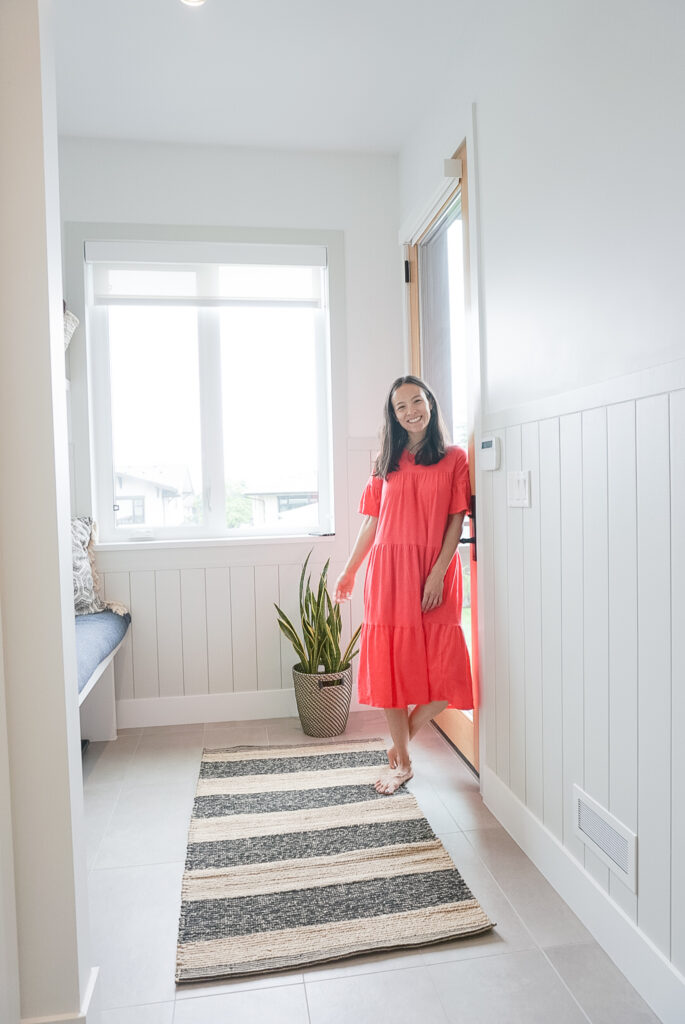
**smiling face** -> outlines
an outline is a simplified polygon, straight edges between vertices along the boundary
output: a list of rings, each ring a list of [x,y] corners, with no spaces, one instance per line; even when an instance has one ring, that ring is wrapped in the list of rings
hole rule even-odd
[[[391,402],[397,421],[409,433],[408,445],[413,446],[424,439],[431,417],[431,407],[427,396],[421,387],[410,383],[406,383],[398,387],[392,395]]]

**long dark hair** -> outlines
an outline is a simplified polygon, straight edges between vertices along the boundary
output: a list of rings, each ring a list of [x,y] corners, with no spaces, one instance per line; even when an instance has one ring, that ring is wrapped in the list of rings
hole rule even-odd
[[[409,434],[398,422],[392,403],[392,399],[397,389],[404,384],[412,384],[422,389],[429,403],[431,414],[425,437],[415,456],[415,462],[422,465],[431,465],[440,461],[446,453],[446,431],[436,397],[424,381],[413,375],[406,375],[396,379],[391,386],[384,407],[384,420],[380,436],[381,448],[374,466],[374,475],[385,478],[398,468],[400,456],[407,443]]]

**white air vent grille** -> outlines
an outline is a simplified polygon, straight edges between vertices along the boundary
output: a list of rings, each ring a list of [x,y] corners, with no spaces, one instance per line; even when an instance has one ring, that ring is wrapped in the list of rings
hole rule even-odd
[[[621,822],[575,784],[573,788],[574,810],[574,833],[619,877],[635,892],[636,888],[636,868],[637,836]]]

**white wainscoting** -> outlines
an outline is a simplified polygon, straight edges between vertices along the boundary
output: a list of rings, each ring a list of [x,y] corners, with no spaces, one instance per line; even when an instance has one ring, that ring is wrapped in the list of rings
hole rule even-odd
[[[359,498],[369,475],[375,441],[360,437],[349,441],[345,481],[339,482],[346,494],[346,516],[333,538],[307,537],[297,541],[206,545],[147,545],[138,549],[128,544],[120,550],[107,546],[95,551],[106,598],[122,602],[131,609],[132,621],[129,638],[115,660],[117,715],[119,728],[198,722],[278,717],[296,714],[291,668],[295,660],[291,645],[279,634],[274,606],[277,602],[292,618],[297,616],[299,575],[308,550],[313,549],[311,568],[314,577],[330,557],[329,578],[331,586],[342,569],[362,518],[357,513]],[[342,608],[345,636],[361,621],[363,569],[359,572],[353,600]]]
[[[502,469],[480,475],[480,588],[486,650],[482,660],[484,797],[498,816],[517,823],[515,836],[534,861],[539,835],[534,841],[519,808],[538,822],[552,852],[556,844],[633,924],[643,939],[682,975],[685,970],[685,758],[682,739],[685,716],[685,402],[682,363],[558,397],[556,416],[552,399],[487,417],[484,428],[500,437],[503,450]],[[576,783],[638,835],[638,892],[634,893],[572,833],[572,783]],[[513,469],[531,470],[532,505],[526,509],[506,507],[506,473]]]

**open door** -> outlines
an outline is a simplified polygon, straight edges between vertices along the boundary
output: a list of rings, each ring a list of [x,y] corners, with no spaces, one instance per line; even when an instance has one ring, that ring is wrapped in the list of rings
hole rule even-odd
[[[477,548],[475,532],[476,481],[474,468],[474,420],[477,362],[470,354],[478,349],[471,326],[466,146],[465,142],[453,156],[461,162],[461,177],[454,189],[419,236],[407,247],[411,357],[411,371],[426,380],[437,396],[452,442],[468,450],[473,500],[471,515],[465,521],[459,552],[463,566],[464,594],[462,624],[471,656],[475,707],[473,711],[445,710],[434,722],[477,772],[479,767],[478,738],[479,677],[477,603]]]

